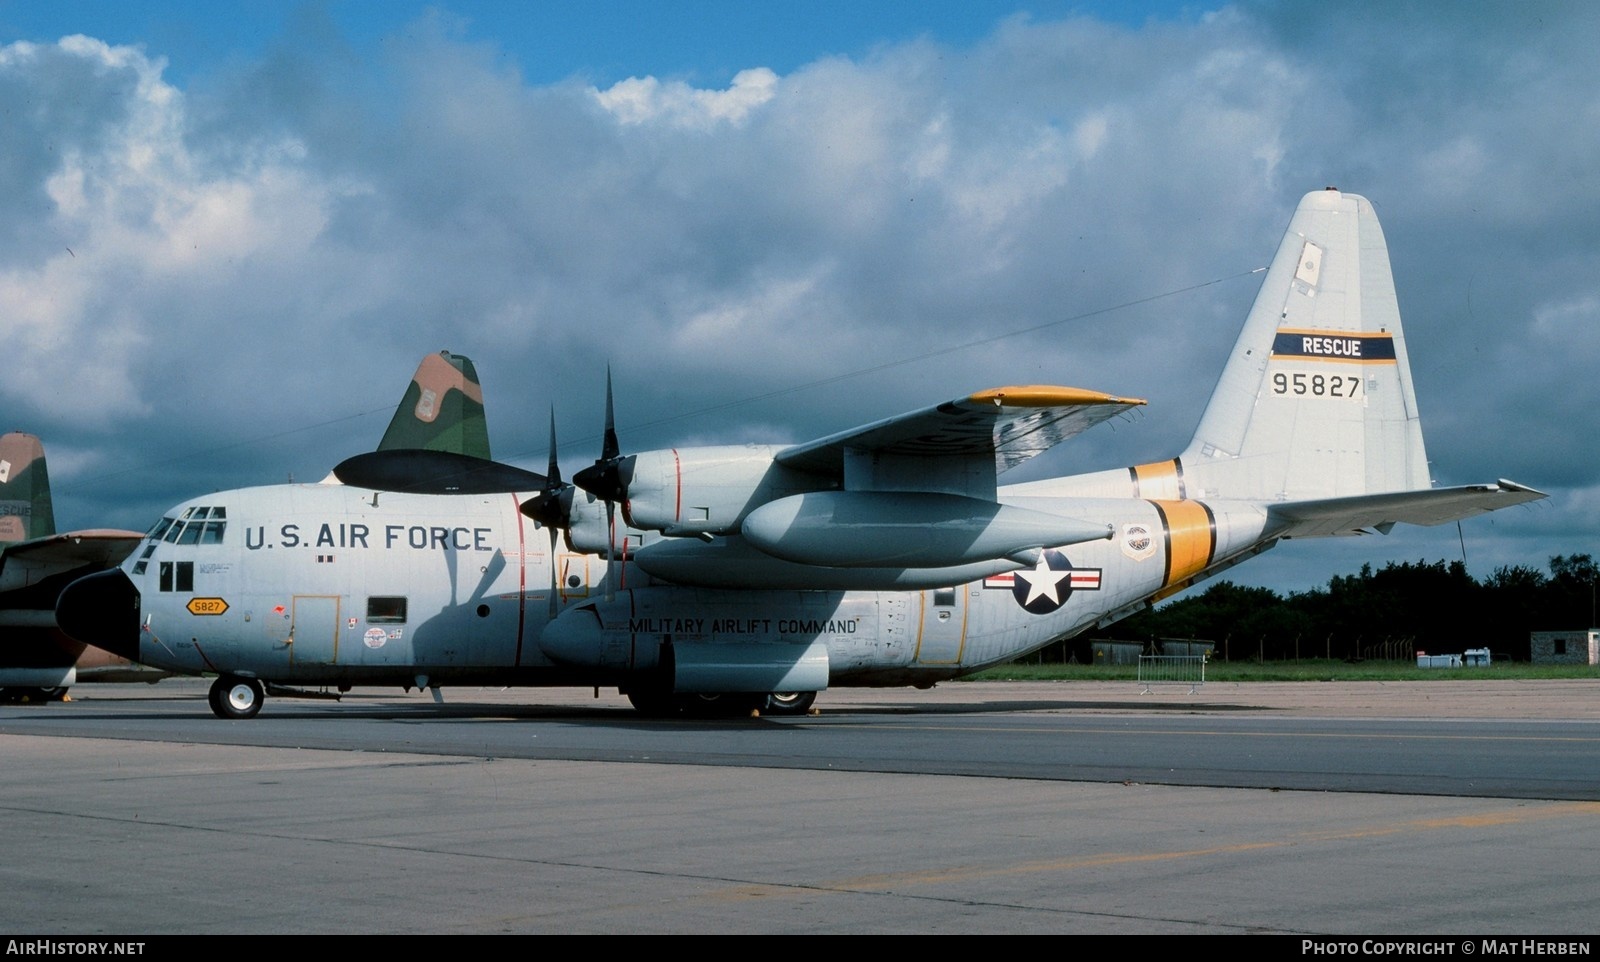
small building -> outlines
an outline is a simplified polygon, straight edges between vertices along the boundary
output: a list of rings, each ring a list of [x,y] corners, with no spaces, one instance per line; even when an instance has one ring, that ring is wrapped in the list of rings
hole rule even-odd
[[[1600,629],[1591,628],[1583,630],[1531,632],[1530,637],[1530,652],[1532,664],[1555,664],[1600,665]]]
[[[1096,665],[1137,665],[1144,650],[1144,644],[1135,642],[1133,643],[1106,641],[1091,641],[1092,663]]]
[[[1215,650],[1214,642],[1191,639],[1175,639],[1163,638],[1158,641],[1158,649],[1161,654],[1167,656],[1201,656],[1209,660],[1213,657]]]

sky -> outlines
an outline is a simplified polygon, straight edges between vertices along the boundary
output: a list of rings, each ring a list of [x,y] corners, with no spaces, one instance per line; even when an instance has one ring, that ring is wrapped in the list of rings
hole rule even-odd
[[[146,528],[171,504],[220,489],[321,478],[342,458],[374,448],[421,356],[443,348],[473,358],[484,384],[496,457],[542,471],[552,408],[567,476],[598,455],[608,365],[624,451],[703,443],[799,442],[997,385],[1052,382],[1148,399],[1137,418],[1092,429],[1005,481],[1169,459],[1187,443],[1298,198],[1330,184],[1371,199],[1388,239],[1434,480],[1444,486],[1508,478],[1550,493],[1550,500],[1436,528],[1397,527],[1389,536],[1287,544],[1226,573],[1230,581],[1300,592],[1372,562],[1464,560],[1473,577],[1600,547],[1600,70],[1600,5],[1585,2],[1095,3],[490,3],[0,3],[0,429],[38,433],[47,447],[58,526]]]

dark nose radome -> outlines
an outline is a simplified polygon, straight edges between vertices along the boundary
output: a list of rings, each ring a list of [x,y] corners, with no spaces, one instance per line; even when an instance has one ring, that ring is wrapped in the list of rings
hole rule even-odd
[[[70,637],[132,660],[138,657],[141,598],[139,591],[121,569],[110,569],[74,581],[63,590],[57,600],[56,617],[60,629]]]

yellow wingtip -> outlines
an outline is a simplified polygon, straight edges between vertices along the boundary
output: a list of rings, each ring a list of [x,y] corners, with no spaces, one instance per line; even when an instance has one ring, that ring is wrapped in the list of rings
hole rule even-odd
[[[1144,399],[1121,397],[1093,390],[1051,385],[1015,385],[989,389],[972,394],[967,399],[973,403],[990,404],[1013,407],[1042,407],[1103,404],[1142,405],[1147,403]]]

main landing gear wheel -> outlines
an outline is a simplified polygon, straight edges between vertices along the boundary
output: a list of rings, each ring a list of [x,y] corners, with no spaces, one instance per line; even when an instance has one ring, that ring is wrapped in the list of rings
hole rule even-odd
[[[264,697],[263,685],[257,679],[222,676],[214,681],[208,696],[211,709],[218,717],[226,719],[246,719],[254,717],[260,710]]]
[[[769,696],[755,693],[678,693],[647,689],[626,692],[626,696],[637,711],[648,717],[684,717],[698,719],[727,718],[745,716],[754,711],[763,711]]]
[[[691,693],[677,696],[681,712],[687,717],[699,719],[710,719],[744,717],[760,710],[765,703],[765,695],[741,692],[737,693]]]
[[[808,714],[816,698],[817,692],[775,692],[766,696],[763,712],[768,715],[783,716],[796,716]]]
[[[665,717],[676,713],[678,706],[673,693],[656,690],[638,690],[626,692],[627,698],[636,711],[647,717]]]

